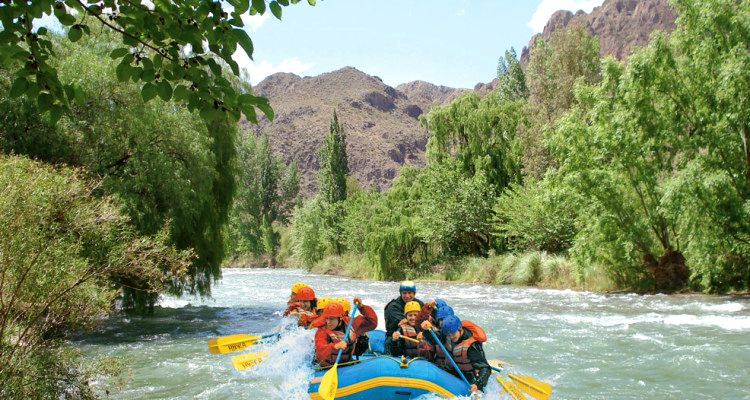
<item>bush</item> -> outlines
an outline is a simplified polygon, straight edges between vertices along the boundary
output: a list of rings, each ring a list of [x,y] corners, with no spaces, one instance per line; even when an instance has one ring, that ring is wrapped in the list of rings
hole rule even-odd
[[[84,178],[84,172],[67,169],[57,170],[24,157],[0,157],[0,245],[0,385],[0,398],[58,398],[68,392],[79,393],[81,397],[88,397],[82,378],[76,370],[75,355],[67,351],[60,341],[70,331],[90,328],[100,318],[110,312],[116,293],[113,284],[127,278],[138,284],[144,293],[156,294],[174,280],[183,278],[191,259],[190,253],[181,253],[163,244],[164,236],[161,240],[137,236],[113,198],[98,198],[91,196],[99,185]]]

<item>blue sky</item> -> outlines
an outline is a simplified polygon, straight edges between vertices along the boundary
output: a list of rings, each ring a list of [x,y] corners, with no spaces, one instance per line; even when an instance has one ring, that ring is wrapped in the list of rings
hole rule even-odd
[[[234,58],[248,71],[251,82],[256,83],[274,72],[291,72],[301,76],[312,76],[349,66],[379,77],[387,84],[393,86],[415,80],[422,80],[441,85],[470,88],[479,82],[490,82],[495,76],[498,58],[512,45],[519,54],[534,32],[540,32],[551,14],[558,9],[590,11],[604,0],[325,0],[318,0],[316,6],[310,8],[304,0],[295,6],[284,7],[281,22],[270,15],[247,17],[245,21],[255,47],[253,63],[243,54],[237,53]]]

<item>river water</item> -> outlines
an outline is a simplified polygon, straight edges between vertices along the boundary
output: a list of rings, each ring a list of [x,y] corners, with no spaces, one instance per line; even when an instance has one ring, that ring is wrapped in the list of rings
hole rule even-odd
[[[487,357],[508,361],[515,372],[533,376],[553,385],[553,399],[750,399],[750,299],[731,297],[611,294],[467,284],[418,282],[418,299],[442,298],[452,305],[460,317],[480,324],[491,336],[484,347]],[[314,287],[319,296],[351,297],[358,295],[378,312],[382,329],[382,309],[389,299],[397,296],[397,283],[364,281],[311,274],[298,270],[224,269],[223,280],[213,288],[213,296],[208,299],[163,297],[153,318],[119,317],[106,321],[98,331],[80,338],[75,343],[89,359],[105,356],[124,358],[129,368],[124,387],[109,396],[115,399],[305,399],[306,383],[311,375],[312,332],[293,330],[279,342],[253,346],[252,351],[264,350],[270,354],[269,359],[250,371],[238,372],[232,368],[229,355],[209,355],[205,341],[211,337],[236,333],[265,333],[289,325],[290,321],[281,317],[291,284],[302,280]],[[494,381],[487,388],[488,398],[502,398]],[[102,390],[112,382],[94,382]]]

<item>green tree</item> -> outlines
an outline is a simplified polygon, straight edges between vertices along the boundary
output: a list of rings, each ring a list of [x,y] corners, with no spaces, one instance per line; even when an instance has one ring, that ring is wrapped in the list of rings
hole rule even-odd
[[[331,204],[342,201],[346,199],[346,178],[349,173],[348,160],[346,149],[346,134],[342,126],[338,121],[337,115],[334,109],[330,126],[330,130],[320,151],[319,191],[324,201]]]
[[[434,108],[422,121],[428,130],[427,158],[430,163],[441,163],[453,157],[457,159],[466,177],[484,175],[494,190],[499,191],[510,184],[520,180],[520,156],[516,136],[517,129],[523,118],[522,112],[523,100],[509,101],[496,96],[486,96],[480,99],[475,93],[471,92],[458,98],[447,106]]]
[[[262,135],[258,140],[250,133],[239,145],[240,188],[234,207],[233,228],[236,232],[230,245],[236,253],[265,254],[269,256],[270,266],[274,266],[280,238],[278,231],[273,225],[277,222],[283,222],[287,220],[299,192],[299,173],[295,162],[282,171],[282,161],[274,156],[267,135]]]
[[[319,156],[320,162],[320,168],[318,177],[319,183],[319,193],[321,201],[323,224],[323,232],[327,245],[334,254],[341,254],[343,241],[341,223],[344,216],[344,209],[341,203],[346,199],[347,191],[348,159],[346,149],[346,135],[342,126],[339,122],[335,110],[334,110],[330,126],[330,131],[325,140]]]
[[[198,111],[206,121],[227,117],[237,122],[243,112],[250,121],[256,121],[255,106],[272,119],[273,113],[267,100],[246,91],[238,91],[225,74],[221,65],[227,65],[235,76],[240,77],[239,65],[231,58],[239,45],[252,60],[253,44],[243,27],[242,15],[249,11],[252,15],[263,14],[269,9],[276,18],[282,19],[282,7],[299,0],[233,0],[226,3],[194,0],[145,2],[140,0],[127,2],[80,0],[39,0],[31,2],[14,2],[0,8],[0,21],[4,29],[0,34],[0,59],[5,67],[15,64],[14,79],[10,93],[13,97],[24,96],[36,102],[40,112],[50,111],[53,123],[75,102],[81,103],[86,97],[73,79],[60,79],[55,62],[60,53],[54,51],[53,40],[45,27],[34,31],[34,21],[46,15],[66,27],[68,41],[75,42],[104,28],[118,34],[120,44],[107,55],[119,64],[109,76],[121,82],[134,81],[144,101],[158,97],[165,101],[172,99],[186,104],[190,111]],[[308,0],[313,6],[316,0]]]
[[[198,254],[184,279],[175,279],[171,287],[172,292],[209,293],[211,280],[220,277],[220,266],[224,256],[224,229],[235,190],[236,158],[235,140],[237,129],[235,124],[227,120],[214,120],[208,125],[194,113],[174,103],[157,100],[145,104],[139,95],[137,84],[113,82],[108,76],[117,68],[114,62],[103,62],[113,46],[108,33],[95,37],[88,37],[70,46],[56,61],[55,67],[62,79],[77,79],[78,86],[88,99],[85,105],[72,104],[71,111],[53,126],[43,118],[34,101],[0,96],[0,108],[3,122],[0,126],[0,143],[2,151],[28,155],[45,161],[85,167],[90,176],[102,182],[101,191],[107,194],[116,194],[134,226],[142,235],[153,235],[167,227],[171,243],[182,249],[192,249]],[[158,294],[137,282],[122,280],[125,297],[124,306],[144,309],[152,305]],[[0,93],[6,93],[12,82],[9,71],[0,71]]]
[[[557,166],[544,140],[556,127],[555,123],[575,102],[574,88],[577,82],[593,84],[600,80],[600,63],[598,39],[590,34],[582,25],[574,25],[564,29],[555,31],[548,42],[540,38],[532,46],[528,68],[526,72],[526,82],[529,92],[528,103],[524,112],[527,117],[526,123],[519,129],[519,137],[523,154],[523,172],[525,176],[539,180],[544,176],[548,168]]]
[[[145,286],[153,294],[167,289],[173,280],[183,280],[194,255],[191,251],[179,251],[169,245],[167,232],[163,231],[152,237],[140,236],[129,223],[116,196],[95,196],[101,182],[89,179],[84,171],[65,167],[57,168],[19,156],[0,156],[0,230],[0,364],[0,398],[96,398],[86,380],[96,375],[109,373],[109,367],[91,372],[64,341],[70,331],[92,328],[110,311],[117,292],[113,283],[126,281]]]
[[[749,219],[750,190],[747,142],[750,57],[747,52],[750,28],[747,19],[750,3],[719,0],[704,2],[683,0],[675,3],[681,15],[670,39],[656,34],[648,47],[633,55],[626,66],[611,60],[604,63],[602,83],[591,88],[581,87],[577,95],[581,105],[566,118],[555,136],[554,148],[564,162],[561,168],[569,182],[587,199],[579,221],[581,229],[572,251],[585,262],[602,262],[624,283],[643,282],[660,291],[684,288],[690,272],[694,287],[712,291],[747,288],[750,276],[750,230]]]
[[[498,82],[496,88],[496,94],[503,99],[512,101],[527,98],[529,93],[526,83],[525,74],[518,60],[517,54],[512,46],[498,61],[497,74]]]

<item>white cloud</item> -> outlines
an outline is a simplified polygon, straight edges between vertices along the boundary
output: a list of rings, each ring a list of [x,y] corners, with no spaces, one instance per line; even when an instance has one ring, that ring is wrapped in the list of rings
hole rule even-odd
[[[602,4],[604,0],[542,0],[527,25],[532,29],[534,33],[542,32],[544,27],[554,12],[560,10],[568,10],[575,12],[578,10],[582,10],[586,12],[591,12],[593,8]]]
[[[313,68],[316,64],[313,62],[303,62],[295,58],[286,59],[275,65],[266,60],[262,60],[258,62],[251,61],[243,50],[239,49],[232,57],[238,64],[252,84],[255,85],[268,76],[278,72],[284,72],[293,73],[297,75],[301,75],[305,72]]]

